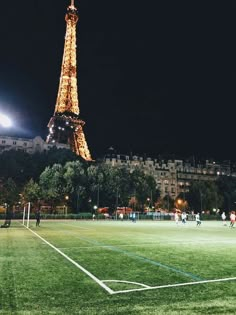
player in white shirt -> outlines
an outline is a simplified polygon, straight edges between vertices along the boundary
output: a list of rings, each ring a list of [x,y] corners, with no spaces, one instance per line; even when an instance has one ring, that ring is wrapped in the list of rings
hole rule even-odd
[[[226,223],[226,216],[224,211],[221,216],[223,224],[224,226],[228,225]]]
[[[195,217],[196,221],[196,226],[200,226],[201,224],[200,215],[198,212]]]
[[[186,212],[182,212],[181,217],[183,225],[184,224],[186,224],[187,215]]]
[[[178,225],[179,219],[179,215],[177,211],[176,211],[174,215],[174,218],[177,225]]]

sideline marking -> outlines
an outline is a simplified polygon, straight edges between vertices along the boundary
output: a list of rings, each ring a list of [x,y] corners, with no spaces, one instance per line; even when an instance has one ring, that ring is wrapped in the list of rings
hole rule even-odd
[[[29,228],[27,228],[29,231],[35,235],[52,248],[69,261],[86,274],[98,284],[106,290],[109,294],[113,294],[114,291],[107,286],[100,280],[87,270],[83,267],[68,256],[61,251],[56,247],[47,241],[38,234]]]
[[[225,278],[221,279],[207,280],[192,282],[182,283],[165,285],[150,287],[146,288],[142,288],[125,290],[113,291],[112,295],[116,294],[120,294],[132,292],[141,291],[151,290],[156,289],[167,288],[184,286],[201,284],[208,283],[218,282],[231,281],[236,280],[236,277],[232,277],[234,278]]]
[[[104,245],[86,246],[78,246],[64,247],[60,247],[58,248],[62,250],[77,249],[90,249],[103,248],[109,246],[115,247],[117,244],[113,245],[113,244],[109,245]],[[119,244],[118,245],[120,248],[125,247],[132,247],[149,246],[154,246],[162,243],[155,243],[145,244],[141,243],[139,244]],[[231,244],[235,245],[236,244],[236,240],[232,241],[229,241],[221,242],[227,244]],[[214,243],[220,243],[216,241],[215,241]],[[181,244],[185,244],[183,243],[181,242]]]

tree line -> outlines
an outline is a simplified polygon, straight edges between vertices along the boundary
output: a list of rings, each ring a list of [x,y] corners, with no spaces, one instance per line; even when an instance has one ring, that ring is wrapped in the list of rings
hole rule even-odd
[[[216,181],[193,181],[186,192],[180,194],[174,201],[168,194],[161,199],[154,177],[146,174],[138,167],[131,173],[125,166],[116,167],[107,165],[101,161],[95,162],[86,162],[78,157],[69,150],[59,149],[53,149],[47,152],[32,154],[33,155],[20,151],[5,151],[0,156],[0,204],[7,204],[11,207],[16,206],[20,207],[25,202],[32,202],[35,207],[46,204],[51,206],[52,211],[56,211],[56,206],[66,204],[74,213],[85,212],[93,212],[96,207],[108,207],[112,213],[118,207],[131,207],[136,211],[142,211],[149,206],[150,210],[160,208],[171,210],[176,207],[182,210],[200,212],[206,211],[217,212],[222,211],[229,212],[235,208],[236,202],[236,178],[227,176],[219,176]]]
[[[126,167],[114,167],[107,165],[102,162],[86,162],[71,153],[70,151],[61,149],[34,155],[30,155],[26,153],[12,151],[4,152],[0,157],[0,174],[1,180],[0,203],[6,203],[11,206],[31,201],[36,208],[45,203],[51,206],[52,211],[56,211],[56,206],[66,204],[75,213],[82,212],[93,212],[95,207],[108,207],[110,211],[114,211],[116,207],[121,206],[126,207],[131,206],[137,211],[141,211],[144,207],[149,197],[152,196],[153,200],[158,200],[159,194],[155,180],[152,176],[145,174],[142,170],[137,168],[134,172],[130,173]]]

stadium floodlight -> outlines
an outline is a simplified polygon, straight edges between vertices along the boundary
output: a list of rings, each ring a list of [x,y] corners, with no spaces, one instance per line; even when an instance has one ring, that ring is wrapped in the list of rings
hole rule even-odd
[[[12,126],[12,123],[9,117],[5,115],[0,113],[0,125],[5,128],[8,128]]]

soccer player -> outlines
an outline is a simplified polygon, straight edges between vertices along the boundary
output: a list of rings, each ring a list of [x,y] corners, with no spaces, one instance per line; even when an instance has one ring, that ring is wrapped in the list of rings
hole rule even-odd
[[[36,221],[36,226],[38,226],[39,228],[40,224],[40,212],[41,211],[37,210],[35,215]]]
[[[230,227],[233,228],[235,223],[235,217],[236,219],[235,212],[236,211],[232,211],[230,215]]]
[[[174,218],[175,220],[177,226],[179,221],[179,216],[177,210],[174,215]]]
[[[201,224],[200,215],[198,212],[195,217],[196,221],[196,226],[200,226]]]
[[[119,217],[122,222],[123,220],[123,213],[120,213]]]
[[[228,225],[226,223],[226,216],[224,211],[221,216],[223,224],[224,226]]]
[[[187,217],[186,212],[182,212],[181,217],[183,225],[184,224],[186,224],[186,221]]]

